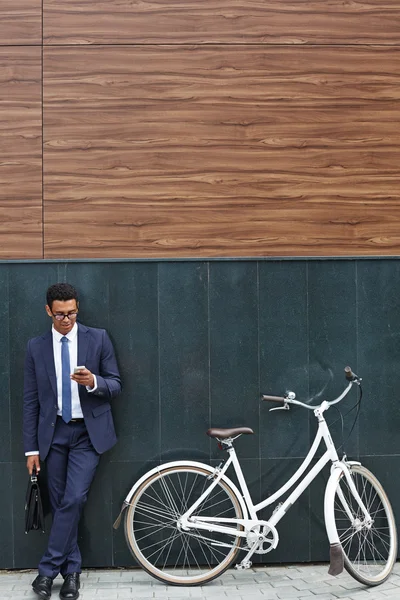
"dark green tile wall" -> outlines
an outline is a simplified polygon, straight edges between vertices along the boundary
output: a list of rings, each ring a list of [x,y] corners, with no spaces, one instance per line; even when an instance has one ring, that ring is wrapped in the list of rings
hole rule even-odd
[[[310,396],[324,397],[336,397],[343,389],[343,366],[349,365],[358,373],[357,354],[356,287],[356,263],[352,261],[315,261],[308,264],[308,304],[309,324],[308,328],[309,356]],[[337,410],[333,407],[327,415],[327,421],[332,424],[331,433],[338,447],[344,442],[346,451],[350,454],[358,453],[358,428],[356,428],[350,440],[346,442],[353,421],[351,416],[345,420],[344,432]],[[357,395],[353,393],[341,407],[344,412],[354,404]],[[314,422],[311,429],[312,436],[315,432]]]
[[[10,416],[10,373],[9,369],[10,365],[9,356],[10,341],[9,334],[10,327],[9,312],[9,301],[8,303],[9,294],[8,269],[0,264],[0,287],[2,299],[0,305],[0,388],[0,412],[1,416],[0,423],[0,433],[1,461],[8,463],[11,461],[11,439]]]
[[[232,427],[246,425],[254,429],[257,435],[248,437],[241,445],[243,457],[259,456],[259,386],[258,363],[258,312],[257,291],[258,285],[257,262],[210,262],[209,300],[210,360],[210,386],[211,422],[214,427]]]
[[[307,263],[303,261],[291,262],[259,262],[259,294],[258,301],[259,323],[260,385],[260,390],[265,394],[279,395],[288,390],[295,391],[299,398],[308,397],[308,352]],[[309,414],[305,411],[292,411],[272,410],[277,406],[264,402],[260,406],[260,445],[262,458],[279,458],[291,456],[303,456],[307,453],[309,423]]]
[[[356,411],[345,414],[357,403],[355,393],[341,405],[344,421],[343,432],[339,414],[334,408],[326,414],[336,440],[352,458],[360,457],[386,485],[396,513],[400,513],[399,484],[391,474],[399,468],[400,411],[397,396],[400,380],[400,260],[263,260],[0,263],[0,389],[0,481],[7,481],[0,495],[0,568],[35,567],[45,546],[47,534],[23,532],[23,505],[27,479],[22,451],[21,427],[24,354],[27,340],[49,328],[49,320],[44,311],[46,287],[57,281],[69,281],[80,290],[80,320],[91,326],[106,327],[115,346],[123,380],[123,393],[112,405],[120,442],[101,460],[80,528],[81,545],[85,566],[128,566],[134,564],[124,539],[123,528],[113,531],[111,526],[133,482],[155,464],[178,458],[193,458],[216,464],[222,453],[204,432],[211,426],[250,425],[256,434],[239,439],[236,446],[255,501],[276,490],[302,461],[316,429],[312,412],[298,410],[269,412],[271,405],[260,402],[260,393],[280,394],[291,388],[300,399],[332,397],[344,387],[343,368],[348,363],[364,377],[364,393],[359,422],[347,441]],[[309,488],[278,527],[282,541],[276,552],[256,559],[265,562],[327,560],[329,550],[323,520],[324,475]]]
[[[359,370],[364,376],[365,391],[364,408],[360,417],[360,427],[363,433],[360,437],[360,454],[384,456],[399,453],[400,414],[398,396],[400,381],[400,330],[399,323],[400,301],[400,261],[366,261],[358,264],[358,322]]]
[[[13,518],[13,507],[12,486],[13,482],[12,473],[12,463],[3,461],[0,464],[0,481],[2,481],[0,499],[0,529],[1,533],[0,556],[0,562],[1,568],[12,568],[14,565],[14,541]]]
[[[189,263],[162,263],[159,267],[159,351],[160,444],[162,460],[167,460],[176,450],[185,451],[197,450],[209,454],[209,440],[205,434],[210,425],[208,325],[208,263],[187,262]]]

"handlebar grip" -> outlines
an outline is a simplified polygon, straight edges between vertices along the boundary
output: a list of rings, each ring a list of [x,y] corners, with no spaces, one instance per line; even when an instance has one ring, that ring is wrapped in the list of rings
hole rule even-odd
[[[345,370],[345,376],[348,381],[355,381],[359,379],[359,378],[356,374],[352,372],[352,370],[350,366],[346,366],[344,370]]]
[[[283,397],[278,396],[266,395],[262,395],[262,400],[267,401],[280,403],[284,403],[287,402],[287,399]]]

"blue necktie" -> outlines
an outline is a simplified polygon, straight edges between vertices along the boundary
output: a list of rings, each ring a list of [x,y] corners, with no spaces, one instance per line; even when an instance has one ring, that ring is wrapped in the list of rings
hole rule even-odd
[[[70,361],[68,343],[68,338],[64,336],[61,339],[62,345],[61,352],[62,374],[62,419],[67,423],[71,420],[72,416],[71,393],[70,365]]]

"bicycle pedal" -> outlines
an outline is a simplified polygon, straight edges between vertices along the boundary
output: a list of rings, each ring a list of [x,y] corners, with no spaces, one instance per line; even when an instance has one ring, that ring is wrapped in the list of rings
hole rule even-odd
[[[242,561],[242,562],[235,565],[235,569],[240,570],[250,569],[252,566],[252,562],[250,561]]]

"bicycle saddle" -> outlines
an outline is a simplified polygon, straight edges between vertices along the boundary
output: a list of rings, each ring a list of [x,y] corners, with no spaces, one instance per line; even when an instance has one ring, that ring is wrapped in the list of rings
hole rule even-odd
[[[239,427],[237,428],[212,428],[208,429],[206,433],[210,437],[214,438],[225,439],[239,435],[244,434],[254,434],[254,432],[251,428],[247,427]]]

